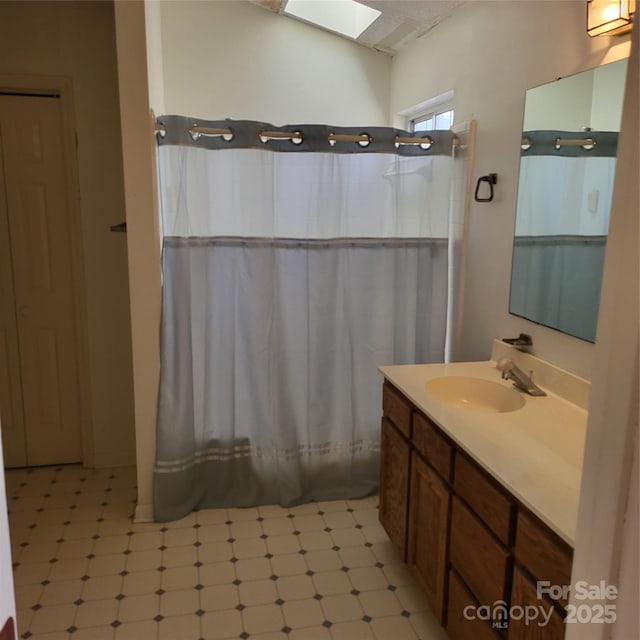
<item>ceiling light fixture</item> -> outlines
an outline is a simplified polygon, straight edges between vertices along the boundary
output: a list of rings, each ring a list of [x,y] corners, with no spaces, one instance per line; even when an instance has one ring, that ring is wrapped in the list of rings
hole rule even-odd
[[[348,37],[354,39],[361,35],[381,14],[381,12],[353,0],[288,0],[284,8],[283,13]]]
[[[592,37],[600,35],[618,35],[626,33],[631,30],[632,24],[632,18],[636,11],[636,0],[588,0],[587,5],[587,34]]]

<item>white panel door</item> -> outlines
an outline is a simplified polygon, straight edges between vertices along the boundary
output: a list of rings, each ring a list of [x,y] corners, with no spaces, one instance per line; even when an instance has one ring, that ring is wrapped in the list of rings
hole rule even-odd
[[[60,102],[58,98],[12,95],[0,95],[0,136],[3,174],[0,197],[4,200],[0,233],[3,308],[0,329],[5,345],[0,341],[0,358],[7,352],[4,366],[0,365],[0,396],[6,466],[55,464],[82,461],[78,360],[74,306],[67,178],[63,142]],[[13,322],[10,317],[9,301],[13,293]],[[19,442],[24,441],[24,460],[19,454]],[[6,257],[7,229],[11,265]],[[15,361],[16,333],[19,359]],[[11,270],[13,291],[7,274]],[[11,422],[5,433],[5,418]]]

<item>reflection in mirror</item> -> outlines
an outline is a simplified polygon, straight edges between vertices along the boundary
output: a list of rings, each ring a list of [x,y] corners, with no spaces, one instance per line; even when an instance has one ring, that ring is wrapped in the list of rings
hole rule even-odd
[[[591,342],[595,340],[601,280],[615,169],[615,159],[622,108],[627,60],[622,60],[529,90],[526,94],[511,280],[510,313]]]

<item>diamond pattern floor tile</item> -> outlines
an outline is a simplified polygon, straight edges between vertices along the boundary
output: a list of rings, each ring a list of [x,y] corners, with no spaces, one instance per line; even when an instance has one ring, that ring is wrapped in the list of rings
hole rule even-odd
[[[18,613],[19,638],[37,640],[229,640],[237,638],[259,640],[443,640],[447,637],[429,612],[410,575],[378,521],[376,496],[358,500],[311,503],[289,508],[267,506],[245,509],[200,510],[171,523],[133,523],[136,494],[135,468],[89,470],[76,465],[59,466],[5,471]]]

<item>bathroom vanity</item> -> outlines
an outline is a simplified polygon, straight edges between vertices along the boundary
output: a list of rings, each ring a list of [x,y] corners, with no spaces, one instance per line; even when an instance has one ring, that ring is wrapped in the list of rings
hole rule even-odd
[[[452,640],[535,639],[553,640],[564,637],[566,599],[550,599],[545,591],[538,593],[537,585],[569,586],[585,436],[588,383],[533,359],[539,385],[549,384],[565,393],[563,398],[546,385],[547,397],[524,396],[524,402],[503,406],[501,396],[520,393],[500,378],[495,361],[428,365],[409,365],[380,367],[384,376],[381,461],[380,521],[423,591],[431,609]],[[487,405],[449,395],[429,393],[433,381],[442,382],[477,381],[482,393],[495,391],[497,400],[490,398]],[[523,368],[531,364],[531,356],[524,356]],[[518,617],[527,610],[532,619]]]

